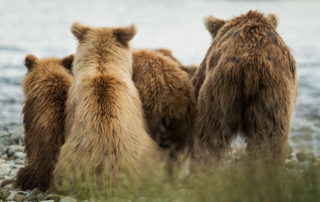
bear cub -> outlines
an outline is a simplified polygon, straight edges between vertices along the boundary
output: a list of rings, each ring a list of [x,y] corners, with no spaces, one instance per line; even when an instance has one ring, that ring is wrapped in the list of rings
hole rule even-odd
[[[33,55],[28,55],[25,59],[25,65],[28,70],[23,82],[23,90],[25,98],[23,109],[23,122],[25,134],[25,150],[27,158],[27,165],[19,170],[17,176],[17,186],[24,190],[31,190],[37,188],[45,192],[48,188],[52,177],[52,174],[60,148],[64,141],[65,101],[67,97],[67,92],[73,81],[73,77],[70,73],[73,55],[71,55],[62,59],[52,58],[39,59]]]
[[[53,189],[63,192],[76,193],[81,189],[86,190],[94,184],[102,188],[115,184],[120,173],[130,173],[130,177],[143,177],[148,171],[149,165],[153,165],[159,154],[158,147],[147,132],[142,106],[138,92],[132,80],[132,54],[128,43],[136,35],[136,29],[133,25],[126,27],[110,28],[106,27],[96,28],[74,23],[71,28],[73,35],[78,39],[79,43],[74,59],[72,71],[75,80],[69,90],[66,104],[67,121],[67,134],[65,143],[62,147],[53,175]]]
[[[251,11],[227,21],[210,16],[205,19],[205,24],[212,37],[212,44],[192,80],[198,100],[198,111],[196,127],[196,135],[200,143],[199,148],[207,147],[209,153],[221,160],[223,152],[230,146],[230,142],[238,132],[245,138],[249,154],[266,156],[266,158],[279,163],[284,162],[291,120],[297,97],[297,86],[296,63],[289,49],[276,30],[278,23],[277,17],[273,14],[266,16],[257,11]]]
[[[167,149],[173,156],[178,152],[185,151],[193,142],[193,129],[196,111],[195,97],[192,85],[186,72],[180,69],[179,64],[169,57],[158,51],[150,50],[135,50],[133,53],[133,76],[132,78],[139,92],[148,125],[148,127],[153,138],[161,148]]]

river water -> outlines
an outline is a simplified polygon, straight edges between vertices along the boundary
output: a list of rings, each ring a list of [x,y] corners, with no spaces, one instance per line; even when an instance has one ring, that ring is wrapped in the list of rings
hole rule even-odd
[[[290,138],[290,143],[294,148],[305,149],[320,153],[320,5],[320,1],[220,1],[198,0],[160,0],[156,1],[140,0],[97,0],[93,1],[81,0],[57,0],[53,1],[35,0],[24,0],[18,1],[0,0],[0,131],[6,129],[12,130],[22,124],[21,112],[23,99],[21,83],[26,72],[23,62],[25,55],[31,53],[41,57],[62,57],[74,52],[78,44],[69,30],[71,23],[76,21],[95,26],[116,26],[134,23],[138,26],[138,33],[131,43],[134,48],[153,48],[166,47],[172,49],[174,54],[185,64],[199,64],[203,58],[210,44],[210,35],[204,27],[202,22],[204,17],[210,14],[222,18],[227,18],[244,13],[251,9],[257,9],[267,14],[272,13],[277,14],[280,20],[278,31],[290,48],[297,61],[298,68],[299,92],[297,105],[292,123],[292,130]]]

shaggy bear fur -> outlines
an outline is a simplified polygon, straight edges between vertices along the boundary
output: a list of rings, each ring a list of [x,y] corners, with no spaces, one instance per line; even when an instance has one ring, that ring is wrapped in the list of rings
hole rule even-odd
[[[127,27],[113,28],[94,28],[75,23],[71,27],[72,32],[80,42],[74,60],[72,72],[75,80],[68,93],[67,108],[67,119],[71,119],[68,123],[73,123],[69,126],[65,144],[62,146],[53,177],[53,189],[64,192],[78,192],[77,186],[81,186],[86,190],[95,184],[104,187],[114,182],[114,177],[121,171],[129,171],[131,177],[135,176],[139,177],[144,175],[149,164],[153,164],[158,154],[158,149],[156,144],[148,134],[144,119],[142,106],[137,89],[132,81],[132,54],[129,47],[129,42],[136,33],[136,28],[132,25]]]
[[[188,73],[190,79],[191,79],[198,67],[197,65],[190,65],[186,66],[181,63],[177,58],[172,55],[172,51],[168,49],[164,48],[158,48],[160,49],[156,49],[154,50],[163,54],[163,55],[168,57],[177,63],[182,70]]]
[[[248,152],[266,156],[270,155],[271,160],[284,160],[292,115],[296,101],[297,91],[296,63],[288,48],[276,30],[278,22],[276,16],[272,14],[266,17],[257,11],[249,11],[248,13],[227,21],[210,17],[206,18],[205,24],[212,36],[213,42],[199,68],[192,79],[198,99],[198,110],[196,130],[200,143],[200,148],[207,147],[210,153],[220,159],[223,152],[229,146],[232,139],[238,133],[242,134],[246,140]]]
[[[182,71],[177,63],[171,59],[156,51],[148,50],[137,50],[133,52],[133,80],[139,92],[150,131],[152,136],[162,148],[169,149],[172,155],[176,151],[182,151],[193,142],[192,134],[192,130],[194,123],[196,111],[195,106],[195,100],[193,88],[186,72]]]
[[[67,92],[72,83],[73,79],[69,71],[73,60],[73,54],[63,59],[52,58],[40,59],[33,55],[28,55],[25,59],[25,65],[28,71],[23,81],[23,89],[25,97],[23,112],[23,119],[25,134],[25,150],[28,160],[26,166],[20,169],[17,175],[17,185],[23,190],[31,190],[36,187],[45,192],[49,186],[59,150],[64,141],[65,100],[67,96]]]

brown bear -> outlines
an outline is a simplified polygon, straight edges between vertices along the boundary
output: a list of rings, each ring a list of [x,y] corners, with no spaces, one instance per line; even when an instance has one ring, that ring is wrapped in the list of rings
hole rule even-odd
[[[116,28],[95,28],[74,23],[71,28],[72,32],[79,41],[73,64],[72,72],[74,76],[74,81],[68,92],[67,109],[67,119],[74,120],[66,123],[72,123],[67,130],[68,132],[65,143],[61,149],[53,176],[53,189],[63,192],[78,192],[77,185],[87,191],[93,185],[97,185],[101,188],[113,184],[120,171],[129,172],[131,177],[135,176],[139,178],[144,175],[149,164],[153,165],[159,154],[157,145],[147,132],[142,106],[137,89],[132,81],[132,54],[129,46],[129,42],[137,32],[134,25]],[[68,113],[70,108],[73,113]]]
[[[176,62],[177,62],[177,63],[182,70],[188,73],[190,79],[191,79],[198,67],[197,65],[190,65],[186,66],[181,63],[176,57],[174,57],[171,50],[164,48],[160,48],[158,49],[153,49],[156,51],[161,53],[165,56],[169,57],[170,58]]]
[[[196,134],[200,143],[199,148],[207,147],[209,154],[221,159],[223,153],[237,133],[243,135],[249,152],[263,155],[280,163],[284,161],[292,115],[296,101],[297,91],[296,63],[289,49],[276,30],[278,22],[276,16],[272,14],[266,17],[257,11],[249,11],[249,12],[226,21],[211,16],[205,19],[205,24],[212,36],[212,43],[203,61],[194,76],[192,81],[198,96],[198,109],[196,125]]]
[[[67,92],[73,81],[73,78],[70,73],[71,66],[73,59],[73,54],[63,59],[53,58],[38,59],[35,55],[28,55],[25,59],[25,65],[28,71],[23,81],[23,90],[25,97],[23,112],[23,121],[25,133],[25,150],[27,158],[27,165],[19,170],[16,183],[22,190],[30,190],[37,187],[44,192],[49,186],[53,171],[60,148],[64,141],[65,102],[67,96]]]
[[[187,73],[181,70],[178,63],[167,57],[158,51],[148,50],[135,50],[133,53],[133,76],[132,78],[139,92],[149,129],[152,136],[161,147],[167,149],[172,155],[179,151],[184,151],[193,141],[193,129],[196,112],[196,105],[194,93],[192,85],[188,77]]]

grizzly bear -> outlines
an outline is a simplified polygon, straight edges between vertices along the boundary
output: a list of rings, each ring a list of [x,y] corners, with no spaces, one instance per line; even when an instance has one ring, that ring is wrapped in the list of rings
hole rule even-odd
[[[19,170],[16,183],[22,190],[30,190],[37,187],[44,192],[49,186],[53,171],[60,148],[64,141],[65,101],[67,97],[67,92],[73,81],[73,78],[70,73],[71,66],[73,59],[73,54],[63,59],[53,58],[38,59],[35,55],[28,55],[25,59],[25,65],[28,71],[23,81],[23,90],[25,97],[23,112],[23,122],[25,133],[25,150],[27,158],[27,165]]]
[[[196,134],[200,143],[199,148],[206,147],[209,154],[221,159],[223,152],[230,146],[230,142],[237,133],[244,136],[249,154],[260,154],[277,163],[283,162],[285,156],[292,115],[296,101],[297,91],[296,63],[289,49],[276,30],[278,22],[276,16],[272,14],[266,17],[257,11],[250,11],[247,13],[226,21],[211,16],[206,18],[205,24],[212,36],[212,43],[204,59],[192,80],[198,99],[198,108],[196,126]]]
[[[129,172],[131,177],[143,177],[149,164],[153,165],[159,154],[159,150],[156,143],[147,132],[142,106],[137,89],[132,81],[132,54],[128,43],[136,35],[136,29],[134,25],[126,27],[112,28],[105,27],[101,28],[96,28],[74,23],[70,30],[79,41],[78,47],[74,59],[72,70],[74,81],[68,92],[68,99],[66,103],[67,120],[71,116],[72,123],[67,130],[69,134],[67,134],[65,144],[62,146],[54,172],[52,188],[57,191],[64,192],[79,192],[75,187],[80,186],[85,191],[95,184],[101,187],[112,185],[119,174]],[[70,108],[73,113],[68,113]]]
[[[172,156],[177,152],[184,151],[188,148],[193,141],[193,129],[196,112],[196,103],[193,88],[191,82],[188,77],[187,73],[180,69],[178,63],[167,57],[157,51],[149,50],[135,50],[133,53],[133,76],[132,78],[139,92],[148,125],[149,130],[153,138],[161,148],[167,149]]]
[[[197,65],[187,65],[189,66],[184,65],[175,57],[173,55],[171,50],[164,48],[157,48],[159,49],[154,49],[154,50],[163,54],[163,55],[168,57],[177,63],[182,70],[188,73],[189,77],[189,79],[191,79],[198,67]]]

